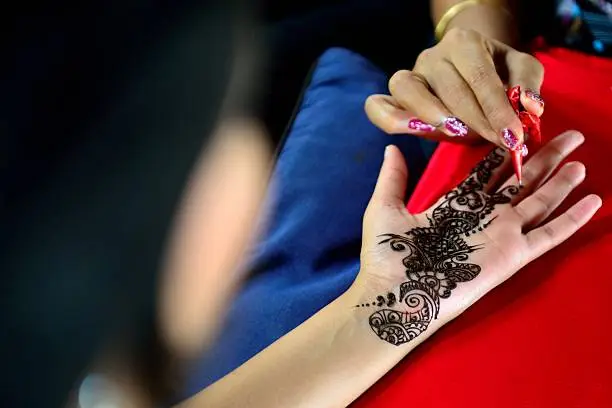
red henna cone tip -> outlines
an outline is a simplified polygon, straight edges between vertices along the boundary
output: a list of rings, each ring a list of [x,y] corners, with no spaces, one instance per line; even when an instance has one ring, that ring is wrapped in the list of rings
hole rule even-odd
[[[523,155],[523,151],[522,149],[518,149],[510,152],[514,169],[515,174],[517,178],[518,182],[521,187],[523,186],[522,177],[522,167]]]

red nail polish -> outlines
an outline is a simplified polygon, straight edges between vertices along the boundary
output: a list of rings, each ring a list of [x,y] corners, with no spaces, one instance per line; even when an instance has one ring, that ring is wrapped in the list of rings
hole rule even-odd
[[[455,136],[462,137],[466,136],[469,130],[466,124],[457,118],[455,117],[449,117],[445,119],[444,124],[445,128],[449,131]]]
[[[408,125],[409,128],[417,131],[432,132],[436,130],[436,127],[416,118],[414,118],[409,120]]]
[[[536,102],[544,109],[545,103],[542,97],[537,93],[529,89],[525,90],[525,95],[532,100]]]
[[[509,149],[514,151],[515,149],[520,148],[518,139],[512,131],[512,130],[506,128],[502,130],[502,139],[503,141]]]

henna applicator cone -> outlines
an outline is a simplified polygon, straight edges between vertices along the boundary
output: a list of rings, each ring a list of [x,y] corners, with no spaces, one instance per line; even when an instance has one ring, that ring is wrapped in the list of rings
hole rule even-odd
[[[541,143],[540,117],[535,114],[528,112],[522,104],[520,100],[521,90],[519,86],[516,86],[507,90],[508,99],[513,109],[519,117],[523,128],[526,141],[529,136],[531,141],[537,145]],[[509,128],[502,131],[502,138],[507,147],[509,148],[515,173],[520,186],[523,186],[522,173],[522,166],[523,158],[528,155],[528,150],[526,144],[520,144],[519,140]],[[528,91],[527,96],[536,100],[543,108],[543,99],[532,91]]]
[[[521,150],[512,150],[510,152],[515,174],[517,178],[520,187],[524,186],[523,185],[522,178],[522,169],[523,155]]]
[[[526,145],[520,143],[518,138],[515,135],[510,129],[504,129],[502,132],[502,138],[505,144],[508,148],[510,153],[514,169],[514,171],[520,186],[522,186],[522,167],[523,157],[527,155],[527,149]]]

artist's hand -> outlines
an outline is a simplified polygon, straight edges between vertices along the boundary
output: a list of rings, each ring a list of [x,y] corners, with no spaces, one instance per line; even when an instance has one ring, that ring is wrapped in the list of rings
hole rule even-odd
[[[506,98],[505,87],[522,86],[521,102],[528,111],[539,116],[543,113],[544,105],[539,93],[544,73],[543,66],[531,55],[520,52],[501,42],[484,36],[476,31],[453,27],[438,44],[420,54],[413,69],[396,72],[389,81],[390,95],[372,95],[366,100],[365,109],[368,116],[375,125],[390,134],[412,134],[438,140],[473,141],[483,138],[501,146],[524,143],[522,124]]]
[[[564,213],[551,220],[546,219],[585,178],[585,166],[577,162],[564,164],[554,176],[550,177],[564,159],[585,140],[578,132],[566,132],[548,143],[524,167],[524,188],[518,189],[515,176],[509,177],[508,153],[496,147],[459,186],[448,193],[422,214],[408,214],[403,200],[406,186],[407,168],[401,152],[394,146],[388,147],[375,190],[365,214],[360,273],[353,287],[364,295],[358,309],[367,312],[364,317],[379,337],[393,344],[406,343],[430,326],[441,325],[459,314],[489,291],[507,279],[528,263],[565,241],[587,222],[601,206],[601,199],[595,195],[586,196]]]

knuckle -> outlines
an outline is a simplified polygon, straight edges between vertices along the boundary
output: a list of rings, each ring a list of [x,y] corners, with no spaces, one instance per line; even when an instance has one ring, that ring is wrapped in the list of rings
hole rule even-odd
[[[387,117],[383,118],[379,118],[376,122],[373,121],[374,124],[386,133],[392,135],[398,132],[398,128],[401,128],[402,124],[400,120],[396,118],[392,117]]]
[[[525,222],[529,220],[529,216],[528,215],[525,211],[524,208],[519,205],[518,205],[514,207],[514,209],[517,215]]]
[[[454,27],[447,31],[443,38],[443,42],[445,40],[455,43],[462,43],[466,41],[471,41],[478,38],[478,33],[474,30],[457,27]]]
[[[517,56],[516,60],[521,67],[526,67],[532,77],[535,76],[539,80],[543,79],[545,70],[544,65],[536,58],[530,54],[521,52]]]
[[[542,227],[542,230],[544,234],[550,241],[554,241],[555,235],[556,237],[556,232],[554,228],[550,225],[547,224]]]
[[[459,84],[445,84],[444,94],[443,92],[439,97],[447,106],[451,110],[455,109],[462,106],[468,106],[464,104],[465,95],[464,94],[464,88]],[[468,119],[467,117],[463,119]]]
[[[398,86],[408,83],[411,76],[411,71],[405,70],[400,70],[393,74],[389,80],[388,85],[389,89],[393,94],[393,91],[398,89]]]
[[[368,114],[370,113],[372,109],[377,109],[378,99],[375,95],[371,95],[366,98],[366,99],[364,103],[364,109]]]
[[[538,172],[537,170],[532,167],[534,166],[531,166],[527,165],[523,167],[522,175],[524,182],[526,185],[530,185],[536,181],[537,179]]]
[[[388,171],[389,172],[387,177],[394,183],[400,182],[405,179],[407,178],[407,173],[403,170],[399,168],[395,167],[391,167]]]
[[[583,163],[579,162],[569,162],[564,165],[566,171],[576,173],[585,171],[586,169]]]
[[[544,76],[545,70],[544,66],[541,62],[534,58],[534,67],[535,75],[537,75],[541,80]]]
[[[381,99],[381,95],[377,94],[372,94],[374,95],[369,95],[366,99],[364,105],[366,106],[370,106],[374,104],[377,104]]]
[[[567,215],[567,217],[570,222],[571,223],[574,230],[578,230],[581,226],[581,224],[576,216],[573,212],[568,212]]]
[[[428,68],[427,73],[433,78],[447,78],[451,74],[455,72],[455,68],[451,62],[442,58],[440,61],[436,61],[436,64],[432,64],[432,66]],[[456,83],[456,81],[452,81],[452,83]]]
[[[395,129],[398,125],[398,121],[396,119],[384,117],[372,117],[368,116],[372,123],[377,127],[383,131],[388,134],[393,134]]]
[[[415,67],[420,67],[426,65],[428,61],[432,58],[434,52],[433,48],[429,48],[424,50],[418,55],[415,63]]]
[[[547,197],[540,193],[537,193],[532,196],[540,208],[538,212],[542,214],[547,214],[552,208],[551,204],[551,200]]]
[[[388,134],[392,134],[394,131],[396,125],[394,121],[392,120],[383,120],[379,118],[375,119],[371,119],[372,123],[377,127],[383,131]]]
[[[385,120],[385,116],[382,108],[381,107],[381,102],[377,95],[370,95],[364,103],[364,109],[367,116],[370,121],[375,125],[384,131],[388,132],[389,125],[387,124],[388,120]]]
[[[385,95],[377,95],[371,95],[367,97],[364,103],[364,109],[369,116],[374,117],[378,116],[389,110],[392,106],[386,99]]]
[[[499,99],[491,94],[481,101],[480,100],[482,109],[492,128],[498,132],[505,128],[511,129],[518,135],[523,133],[522,123],[509,104],[506,99]]]
[[[580,165],[573,163],[564,166],[563,171],[559,172],[559,175],[558,175],[560,183],[566,188],[569,189],[573,188],[576,183],[577,174],[580,170]]]
[[[487,85],[492,77],[494,72],[491,66],[486,65],[482,64],[478,64],[473,66],[472,71],[470,74],[469,81],[473,86],[481,87]]]
[[[498,129],[509,128],[515,131],[523,128],[519,120],[511,109],[505,109],[504,104],[500,109],[500,104],[493,100],[482,101],[481,105],[485,115],[494,129]]]
[[[534,57],[530,54],[525,52],[515,51],[517,53],[516,56],[517,61],[521,61],[519,62],[523,64],[528,64],[530,65],[534,63],[538,63],[539,61]]]
[[[559,188],[570,188],[574,185],[573,181],[572,172],[571,168],[566,167],[563,172],[559,172],[558,177],[558,184],[560,184]]]
[[[548,155],[550,158],[550,163],[556,166],[559,163],[565,158],[566,154],[561,150],[557,144],[553,144],[549,145],[549,149]]]

